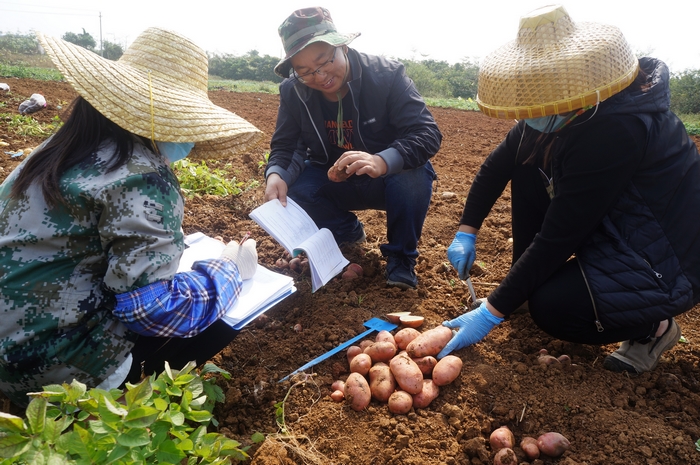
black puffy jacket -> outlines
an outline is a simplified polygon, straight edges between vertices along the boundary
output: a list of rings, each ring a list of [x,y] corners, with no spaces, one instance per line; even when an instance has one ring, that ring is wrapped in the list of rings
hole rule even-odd
[[[661,61],[646,58],[639,61],[647,79],[644,87],[636,83],[580,116],[570,125],[553,135],[551,171],[554,195],[547,209],[540,231],[488,299],[501,312],[509,314],[523,302],[574,254],[579,258],[602,329],[657,322],[686,311],[700,301],[700,209],[700,156],[679,119],[669,110],[670,98],[668,70]],[[483,164],[471,188],[461,222],[478,228],[512,177],[517,153],[534,153],[538,133],[520,121]]]

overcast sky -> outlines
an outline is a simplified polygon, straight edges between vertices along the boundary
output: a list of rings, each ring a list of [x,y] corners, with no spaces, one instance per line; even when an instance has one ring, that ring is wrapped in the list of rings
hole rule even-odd
[[[311,6],[319,3],[294,0],[189,0],[0,0],[0,31],[28,33],[32,30],[59,37],[67,31],[81,33],[83,28],[99,42],[100,38],[128,46],[146,27],[156,26],[174,30],[188,37],[208,52],[242,55],[251,50],[278,57],[283,53],[276,27],[295,9]],[[329,9],[339,32],[362,32],[352,45],[357,50],[398,58],[443,60],[454,63],[467,59],[476,61],[516,37],[520,16],[552,2],[545,0],[402,0],[350,0],[321,4]],[[700,0],[570,0],[561,2],[575,22],[601,22],[619,27],[635,52],[658,57],[665,61],[673,72],[700,68]]]

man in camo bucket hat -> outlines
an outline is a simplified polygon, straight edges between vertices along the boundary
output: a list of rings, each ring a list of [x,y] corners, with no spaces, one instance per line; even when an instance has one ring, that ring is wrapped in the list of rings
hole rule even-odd
[[[244,280],[252,277],[258,264],[254,241],[249,239],[241,246],[233,240],[219,258],[197,261],[189,271],[179,271],[179,262],[185,247],[183,240],[184,199],[170,164],[193,151],[201,156],[218,156],[245,151],[260,138],[260,131],[239,116],[208,101],[206,84],[208,66],[205,52],[181,34],[152,27],[140,34],[117,63],[65,41],[37,34],[41,44],[78,95],[63,126],[14,170],[0,186],[0,347],[0,390],[18,407],[29,403],[28,392],[41,392],[44,385],[79,382],[91,387],[110,389],[162,370],[166,361],[176,370],[192,360],[202,364],[231,342],[238,332],[220,319],[235,304]]]
[[[284,78],[288,77],[291,70],[290,59],[308,45],[320,41],[327,43],[334,47],[350,44],[361,33],[342,34],[337,32],[329,11],[321,6],[294,11],[278,28],[278,33],[282,40],[286,56],[275,66],[274,72]]]
[[[387,243],[379,246],[387,261],[385,273],[388,285],[403,289],[416,288],[418,281],[414,270],[418,243],[432,193],[432,183],[436,176],[430,161],[440,147],[442,136],[433,117],[400,62],[362,53],[347,47],[359,34],[338,34],[327,8],[312,7],[294,11],[278,29],[286,54],[274,69],[285,79],[280,86],[280,102],[276,130],[272,137],[269,161],[266,170],[266,200],[286,203],[288,196],[301,206],[314,220],[319,227],[330,229],[339,244],[357,244],[366,241],[365,230],[353,211],[371,209],[387,211]],[[335,174],[336,183],[329,179],[329,170]]]

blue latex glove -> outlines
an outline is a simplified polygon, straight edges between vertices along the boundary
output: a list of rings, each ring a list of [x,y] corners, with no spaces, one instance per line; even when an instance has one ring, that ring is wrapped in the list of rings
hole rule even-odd
[[[449,328],[457,329],[457,333],[453,337],[437,356],[439,360],[453,351],[473,344],[481,340],[497,325],[505,319],[497,317],[490,312],[486,306],[486,301],[483,301],[477,309],[468,312],[450,321],[443,322],[443,325]]]
[[[453,241],[447,250],[447,255],[448,259],[452,265],[457,271],[460,279],[466,279],[469,275],[470,270],[474,262],[476,253],[475,248],[476,235],[471,233],[467,233],[459,231],[456,235]]]

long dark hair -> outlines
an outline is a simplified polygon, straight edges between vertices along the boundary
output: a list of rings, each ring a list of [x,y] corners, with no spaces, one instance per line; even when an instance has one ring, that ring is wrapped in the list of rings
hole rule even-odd
[[[73,100],[69,109],[70,115],[62,126],[50,140],[27,160],[12,187],[10,196],[18,199],[34,182],[39,183],[46,202],[51,208],[66,201],[60,191],[60,178],[68,169],[90,157],[105,140],[112,140],[116,145],[113,158],[108,166],[108,171],[112,171],[126,163],[133,150],[133,134],[120,127],[99,112],[80,96]]]

